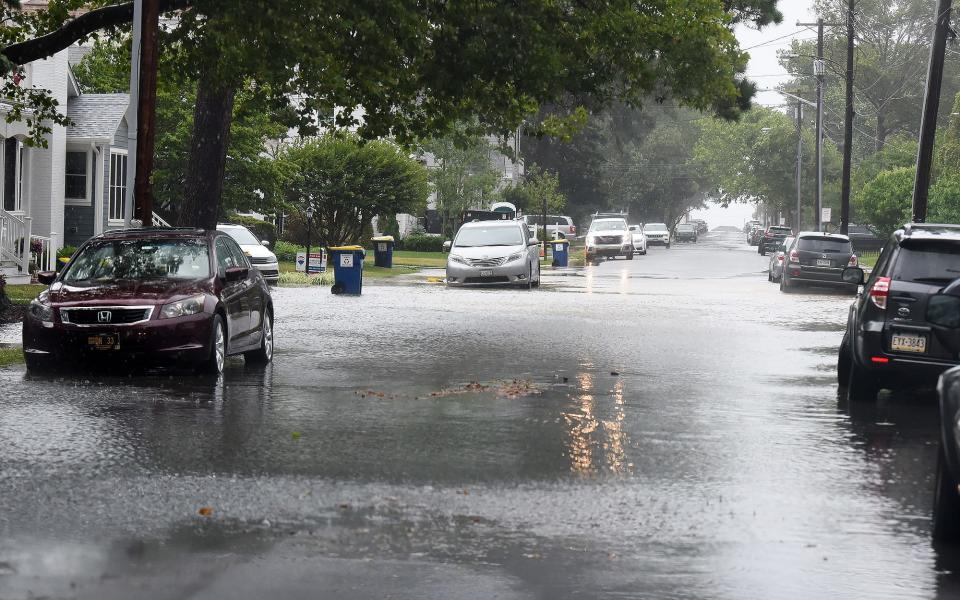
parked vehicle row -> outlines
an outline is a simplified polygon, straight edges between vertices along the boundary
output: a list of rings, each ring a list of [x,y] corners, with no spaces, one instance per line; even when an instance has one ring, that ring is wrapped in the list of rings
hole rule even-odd
[[[847,236],[818,232],[802,232],[794,236],[786,237],[775,246],[769,247],[772,253],[768,266],[768,281],[779,283],[781,291],[790,292],[801,286],[824,286],[838,288],[856,293],[858,287],[851,284],[843,278],[844,269],[858,266],[858,259]]]

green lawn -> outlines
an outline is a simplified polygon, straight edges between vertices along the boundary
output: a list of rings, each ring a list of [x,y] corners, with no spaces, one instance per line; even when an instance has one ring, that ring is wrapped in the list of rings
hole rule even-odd
[[[861,268],[867,268],[872,269],[875,265],[876,262],[879,257],[879,252],[870,252],[866,253],[858,254],[859,264]]]
[[[15,304],[28,304],[41,292],[46,289],[46,285],[28,284],[23,284],[15,285],[9,284],[4,288],[9,299]]]
[[[23,362],[23,351],[19,348],[0,348],[0,367],[3,367],[15,364],[19,364]]]

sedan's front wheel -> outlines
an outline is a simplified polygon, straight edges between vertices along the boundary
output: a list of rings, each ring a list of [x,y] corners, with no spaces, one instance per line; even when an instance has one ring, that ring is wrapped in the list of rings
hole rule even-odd
[[[244,353],[245,360],[249,363],[256,364],[268,364],[272,359],[274,348],[274,336],[272,324],[273,318],[271,312],[266,312],[263,317],[260,346],[257,350]]]
[[[219,375],[223,372],[225,364],[227,351],[227,343],[225,327],[221,316],[218,314],[214,316],[211,337],[210,349],[208,357],[201,365],[201,370],[207,373]]]

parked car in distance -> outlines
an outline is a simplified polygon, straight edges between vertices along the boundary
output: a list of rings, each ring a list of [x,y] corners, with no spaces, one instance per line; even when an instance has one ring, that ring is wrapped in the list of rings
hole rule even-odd
[[[768,250],[771,250],[780,246],[782,240],[787,237],[793,235],[793,231],[790,227],[782,226],[769,226],[764,232],[758,243],[758,253],[765,256]]]
[[[633,238],[625,218],[619,217],[602,217],[593,219],[585,239],[585,252],[587,261],[592,262],[601,257],[611,257],[622,256],[629,260],[633,260],[634,252]]]
[[[642,225],[629,225],[628,228],[631,233],[634,247],[634,251],[636,254],[645,255],[647,254],[647,246],[646,237],[644,233]]]
[[[940,415],[940,444],[936,468],[932,522],[932,535],[935,541],[953,543],[960,542],[960,492],[957,487],[960,483],[960,427],[957,422],[960,418],[960,367],[955,367],[945,372],[940,376],[937,386]],[[957,336],[954,326],[953,339]],[[956,325],[960,326],[960,322],[955,321]],[[954,319],[958,313],[954,312]]]
[[[858,266],[858,260],[847,237],[842,235],[817,232],[801,232],[795,238],[791,246],[787,249],[780,282],[781,291],[787,292],[801,285],[820,285],[843,288],[853,293],[857,292],[857,286],[851,284],[842,277],[845,268]]]
[[[272,298],[261,273],[250,266],[247,258],[233,238],[223,232],[172,228],[142,228],[107,232],[89,240],[80,247],[60,274],[49,272],[38,274],[39,281],[50,286],[31,302],[24,320],[22,338],[27,369],[37,370],[84,360],[147,362],[162,365],[194,365],[209,373],[222,373],[227,356],[243,353],[248,362],[263,363],[271,361],[274,347]]]
[[[748,243],[753,246],[758,246],[761,239],[764,233],[764,229],[758,224],[752,228],[748,234]]]
[[[505,220],[501,221],[477,221],[466,223],[460,228],[450,247],[446,267],[446,282],[448,286],[514,285],[529,289],[540,284],[539,244],[535,238],[530,237],[527,225],[521,220]]]
[[[756,220],[750,220],[745,223],[743,227],[743,233],[749,237],[749,236],[754,229],[761,226],[760,221]]]
[[[696,243],[698,240],[698,233],[696,225],[689,223],[678,224],[675,231],[674,239],[677,243],[684,242],[691,242]]]
[[[226,233],[234,239],[248,258],[251,265],[261,273],[268,284],[276,285],[279,279],[279,264],[276,255],[266,247],[270,244],[265,240],[261,241],[256,238],[250,230],[243,226],[232,224],[218,224],[217,229]]]
[[[647,223],[643,225],[643,230],[646,240],[648,246],[655,245],[660,245],[670,249],[671,243],[671,234],[665,223]]]
[[[855,252],[862,254],[864,252],[879,252],[886,241],[885,237],[880,235],[871,226],[851,223],[848,226],[848,234]]]
[[[782,275],[786,252],[788,248],[792,245],[794,237],[787,237],[782,240],[780,244],[771,254],[768,266],[768,281],[773,282],[779,282]]]
[[[708,233],[709,229],[706,221],[702,219],[694,219],[690,221],[690,222],[696,225],[698,234],[703,234]]]
[[[577,230],[571,217],[567,216],[547,215],[547,223],[548,239],[571,239],[575,237]],[[543,229],[543,215],[527,214],[523,218],[531,233],[531,237],[538,237],[537,232]]]
[[[865,283],[864,290],[851,305],[848,315],[847,327],[838,353],[838,382],[846,388],[851,401],[874,400],[880,388],[896,389],[932,386],[944,371],[958,364],[957,358],[960,347],[957,337],[960,326],[960,303],[957,299],[960,273],[960,225],[910,224],[892,234],[869,277],[859,268],[846,269],[844,279],[851,284]]]

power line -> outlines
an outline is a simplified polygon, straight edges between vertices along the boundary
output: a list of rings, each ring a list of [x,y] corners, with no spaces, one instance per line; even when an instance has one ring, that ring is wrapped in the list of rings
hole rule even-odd
[[[792,37],[809,30],[813,30],[809,27],[804,27],[793,32],[755,45],[748,47],[740,49],[744,51],[769,45],[781,40]]]

